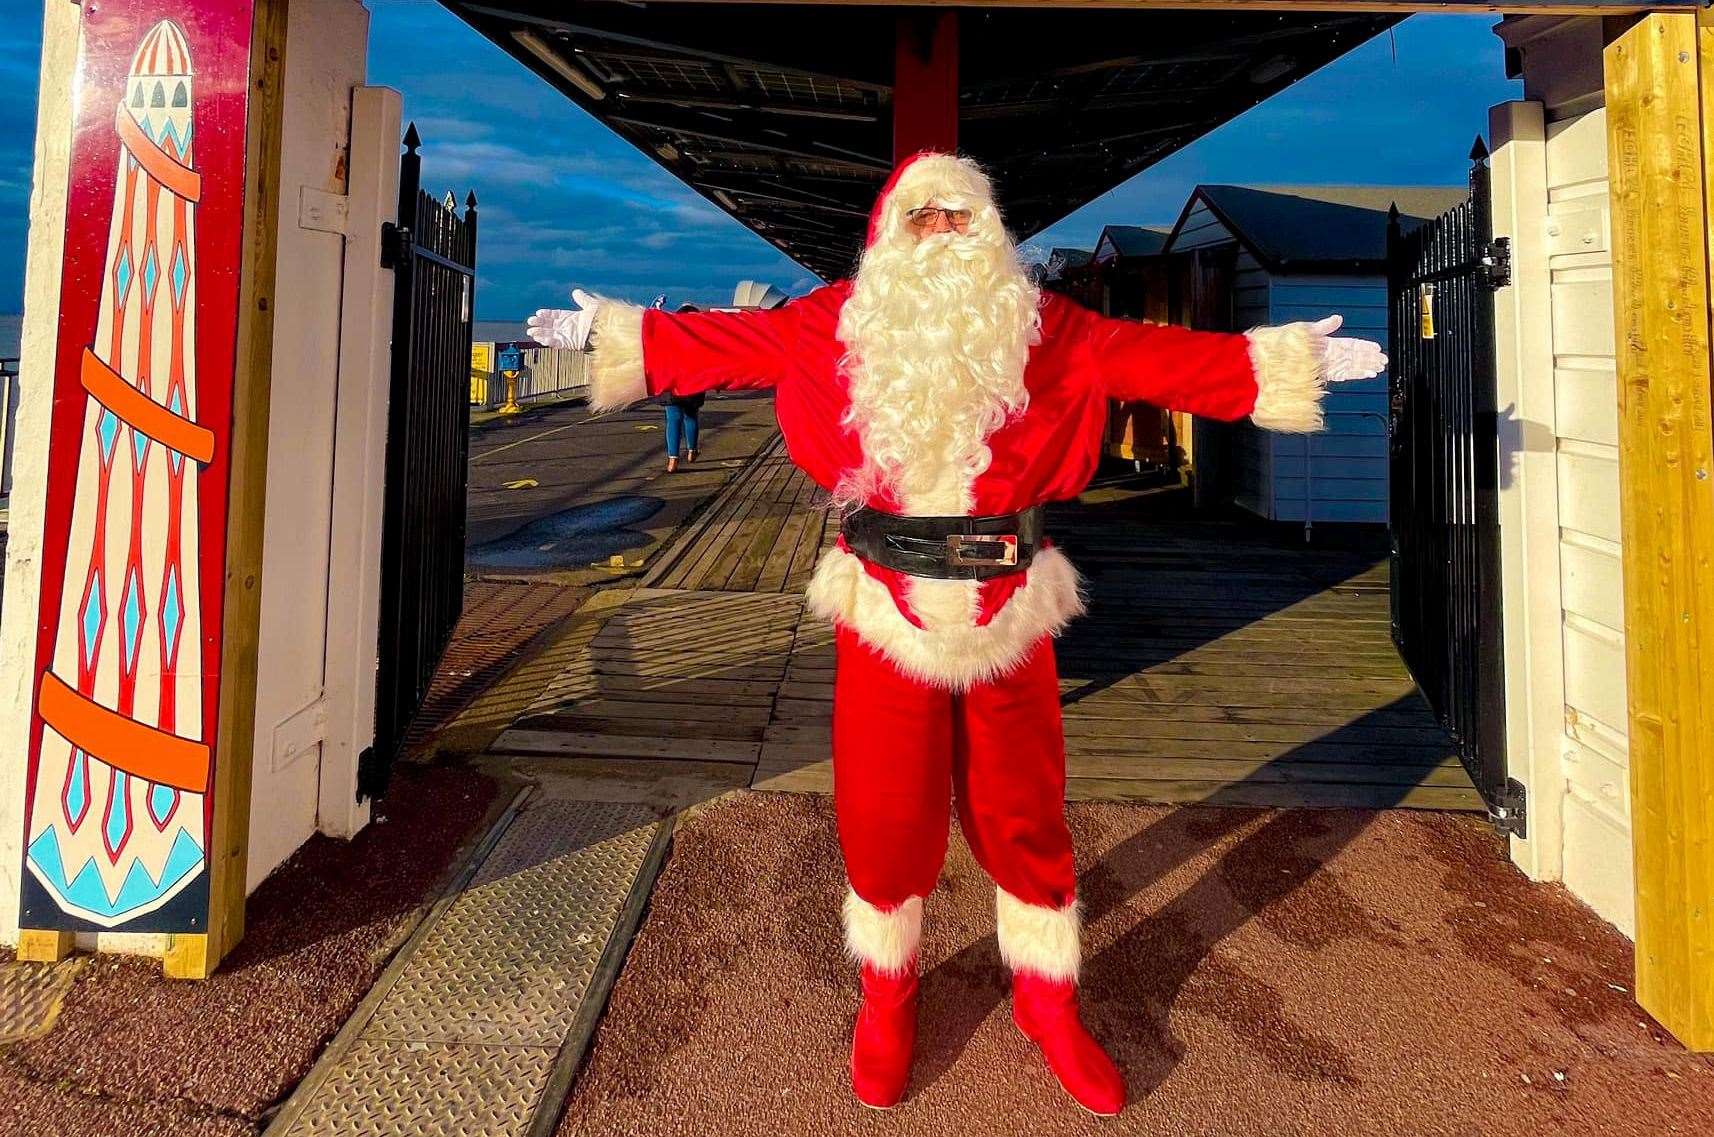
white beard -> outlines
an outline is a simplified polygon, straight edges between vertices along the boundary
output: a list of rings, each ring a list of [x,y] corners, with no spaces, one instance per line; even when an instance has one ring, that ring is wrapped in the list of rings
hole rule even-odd
[[[987,437],[1028,404],[1024,373],[1031,345],[1039,341],[1039,294],[1019,264],[1012,243],[989,208],[993,221],[980,232],[939,234],[922,239],[897,232],[866,250],[839,319],[838,336],[845,347],[851,406],[846,422],[859,432],[866,465],[848,476],[837,497],[855,505],[884,484],[907,513],[932,516],[963,515],[974,509],[974,481],[991,463]]]

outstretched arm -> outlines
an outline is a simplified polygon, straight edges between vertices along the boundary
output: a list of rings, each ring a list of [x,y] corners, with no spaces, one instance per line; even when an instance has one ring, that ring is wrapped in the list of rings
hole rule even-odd
[[[1255,328],[1244,334],[1194,331],[1180,327],[1106,318],[1082,310],[1079,315],[1092,364],[1109,397],[1121,401],[1140,401],[1217,420],[1234,421],[1247,416],[1264,429],[1292,432],[1316,432],[1323,428],[1322,402],[1329,382],[1371,378],[1383,371],[1388,361],[1378,345],[1366,340],[1333,336],[1343,319],[1336,315],[1317,322]]]
[[[577,310],[541,310],[529,323],[530,335],[550,347],[592,348],[590,375],[592,408],[598,411],[621,407],[648,396],[666,393],[688,395],[715,389],[758,389],[776,386],[785,377],[796,317],[790,305],[770,310],[673,313],[602,299],[576,290]]]

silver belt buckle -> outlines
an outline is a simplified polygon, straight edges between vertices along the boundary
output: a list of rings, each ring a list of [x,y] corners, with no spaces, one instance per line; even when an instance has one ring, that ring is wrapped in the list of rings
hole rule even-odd
[[[948,563],[953,566],[1015,566],[1018,561],[1018,537],[1014,534],[987,534],[979,535],[951,534],[946,538]],[[999,552],[978,546],[1002,545]]]

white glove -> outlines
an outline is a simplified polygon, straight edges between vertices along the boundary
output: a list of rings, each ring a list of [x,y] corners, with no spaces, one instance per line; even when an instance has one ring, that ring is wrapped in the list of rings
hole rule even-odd
[[[579,307],[573,310],[555,309],[539,309],[526,323],[526,332],[537,342],[547,347],[584,351],[588,349],[595,317],[601,303],[599,299],[579,289],[573,289],[572,298]]]
[[[1306,325],[1310,335],[1319,340],[1321,346],[1322,374],[1330,383],[1373,378],[1385,370],[1388,360],[1380,345],[1369,340],[1351,337],[1334,337],[1332,333],[1343,325],[1343,316],[1333,315]]]

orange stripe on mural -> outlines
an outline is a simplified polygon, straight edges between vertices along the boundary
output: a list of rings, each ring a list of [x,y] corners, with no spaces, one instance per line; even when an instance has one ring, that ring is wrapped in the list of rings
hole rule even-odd
[[[89,394],[121,420],[138,432],[200,463],[208,463],[214,455],[215,439],[213,432],[159,404],[136,389],[90,350],[85,347],[81,369],[83,386]]]
[[[153,728],[100,705],[82,695],[51,672],[44,672],[39,689],[38,710],[43,721],[76,747],[119,771],[156,783],[195,793],[205,793],[208,787],[210,756],[208,745]]]
[[[199,174],[171,157],[142,130],[122,102],[118,108],[116,127],[120,140],[147,173],[171,192],[193,203],[200,199],[201,182]]]

